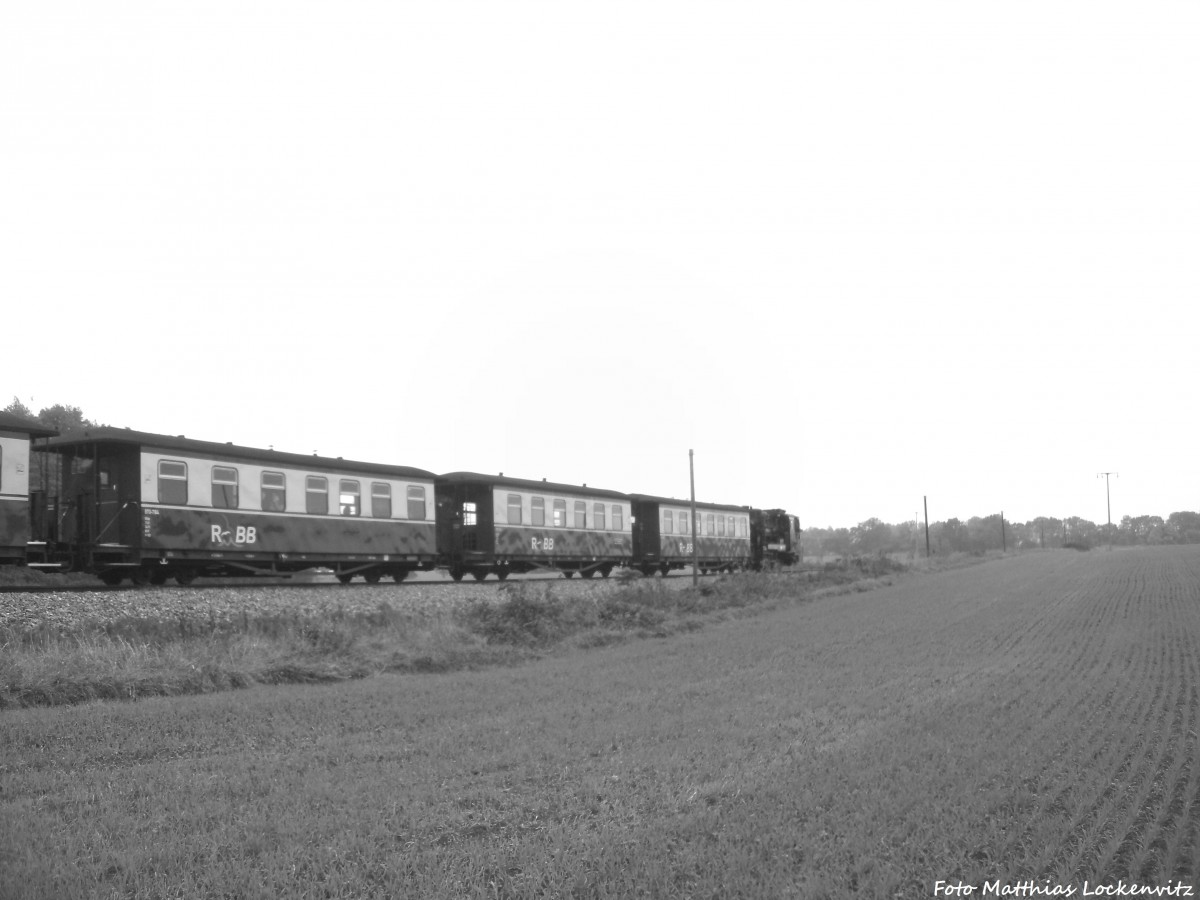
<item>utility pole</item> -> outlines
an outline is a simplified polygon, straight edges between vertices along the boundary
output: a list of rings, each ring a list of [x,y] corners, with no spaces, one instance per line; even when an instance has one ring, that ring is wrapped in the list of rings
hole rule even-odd
[[[1096,477],[1104,477],[1106,481],[1107,520],[1109,549],[1112,550],[1112,533],[1111,510],[1111,498],[1109,484],[1109,476],[1115,476],[1119,477],[1119,473],[1113,472],[1099,472]]]
[[[925,525],[925,529],[926,558],[930,558],[930,542],[928,516],[928,512],[927,495],[923,495]]]
[[[1002,536],[1002,552],[1006,554],[1007,552],[1006,539],[1004,515],[1003,511],[1001,509],[1000,516],[1000,525]]]
[[[693,587],[698,589],[698,532],[695,503],[694,474],[694,459],[693,450],[689,448],[689,469],[691,500],[690,504],[692,547],[693,577]]]

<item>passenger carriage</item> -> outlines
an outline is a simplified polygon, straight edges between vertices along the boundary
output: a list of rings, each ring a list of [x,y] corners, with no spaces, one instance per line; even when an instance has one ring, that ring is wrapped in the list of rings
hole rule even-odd
[[[136,582],[162,583],[169,577],[186,584],[198,576],[231,576],[287,573],[327,566],[344,582],[359,574],[371,582],[389,575],[399,582],[412,570],[433,568],[437,560],[433,473],[419,469],[288,453],[109,428],[98,428],[47,442],[47,448],[61,458],[54,536],[72,566],[96,574],[112,585],[127,577]]]
[[[45,568],[45,543],[40,538],[43,504],[40,477],[35,481],[30,448],[38,438],[47,438],[58,433],[30,419],[0,411],[0,564],[28,565]]]
[[[501,580],[510,574],[543,569],[559,570],[569,579],[577,572],[586,579],[598,573],[607,578],[615,566],[628,565],[632,558],[631,510],[628,496],[617,491],[458,471],[437,477],[438,543],[443,552],[443,563],[456,581],[469,573],[479,581],[494,573]]]
[[[665,576],[671,571],[696,564],[702,573],[749,567],[753,562],[749,508],[737,506],[696,502],[694,522],[689,501],[631,493],[630,498],[634,517],[633,544],[635,564],[645,576],[658,571]]]

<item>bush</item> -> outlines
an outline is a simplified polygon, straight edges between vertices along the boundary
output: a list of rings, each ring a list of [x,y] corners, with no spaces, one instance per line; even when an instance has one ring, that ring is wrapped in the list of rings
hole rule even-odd
[[[658,627],[667,619],[666,611],[648,606],[615,595],[604,598],[597,606],[598,621],[605,626],[621,629],[650,629]]]
[[[581,626],[578,605],[574,611],[548,587],[539,589],[527,584],[509,584],[499,589],[503,599],[498,603],[483,603],[470,607],[462,613],[462,625],[485,638],[489,644],[500,643],[522,646],[542,646],[561,639]]]

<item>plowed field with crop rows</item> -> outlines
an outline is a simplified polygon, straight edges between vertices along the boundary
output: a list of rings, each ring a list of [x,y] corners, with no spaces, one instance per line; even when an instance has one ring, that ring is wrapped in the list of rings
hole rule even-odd
[[[741,609],[671,636],[561,652],[523,665],[437,675],[390,675],[326,687],[258,688],[218,695],[0,712],[0,897],[779,897],[1109,896],[1186,896],[1200,885],[1200,554],[1194,546],[1025,553],[948,571],[913,574],[879,588]]]
[[[961,658],[991,660],[991,665],[967,669],[963,688],[975,680],[994,683],[989,705],[1009,726],[1014,757],[1002,799],[986,813],[1004,824],[1003,833],[994,836],[987,851],[1008,865],[1012,876],[1052,876],[1056,881],[1081,883],[1100,874],[1153,885],[1196,876],[1200,841],[1200,772],[1196,771],[1200,700],[1200,556],[1192,550],[1111,553],[1099,551],[1076,559],[1040,584],[1030,576],[1021,584],[1007,584],[999,597],[1023,598],[1022,616],[997,601],[992,627],[959,637]],[[1007,809],[1019,814],[1003,823]],[[1029,765],[1016,767],[1023,756]]]

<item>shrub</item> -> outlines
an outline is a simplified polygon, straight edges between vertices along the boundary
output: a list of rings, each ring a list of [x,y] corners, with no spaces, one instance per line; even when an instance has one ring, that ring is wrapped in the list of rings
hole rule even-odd
[[[587,623],[580,621],[582,604],[578,604],[572,609],[548,587],[539,589],[527,583],[504,585],[499,591],[503,598],[499,603],[482,603],[466,609],[461,615],[464,626],[485,638],[488,643],[502,643],[520,646],[542,646],[558,640]]]
[[[665,621],[667,614],[664,610],[645,605],[616,595],[605,596],[597,606],[597,614],[600,623],[609,627],[623,629],[644,629],[655,628]]]

